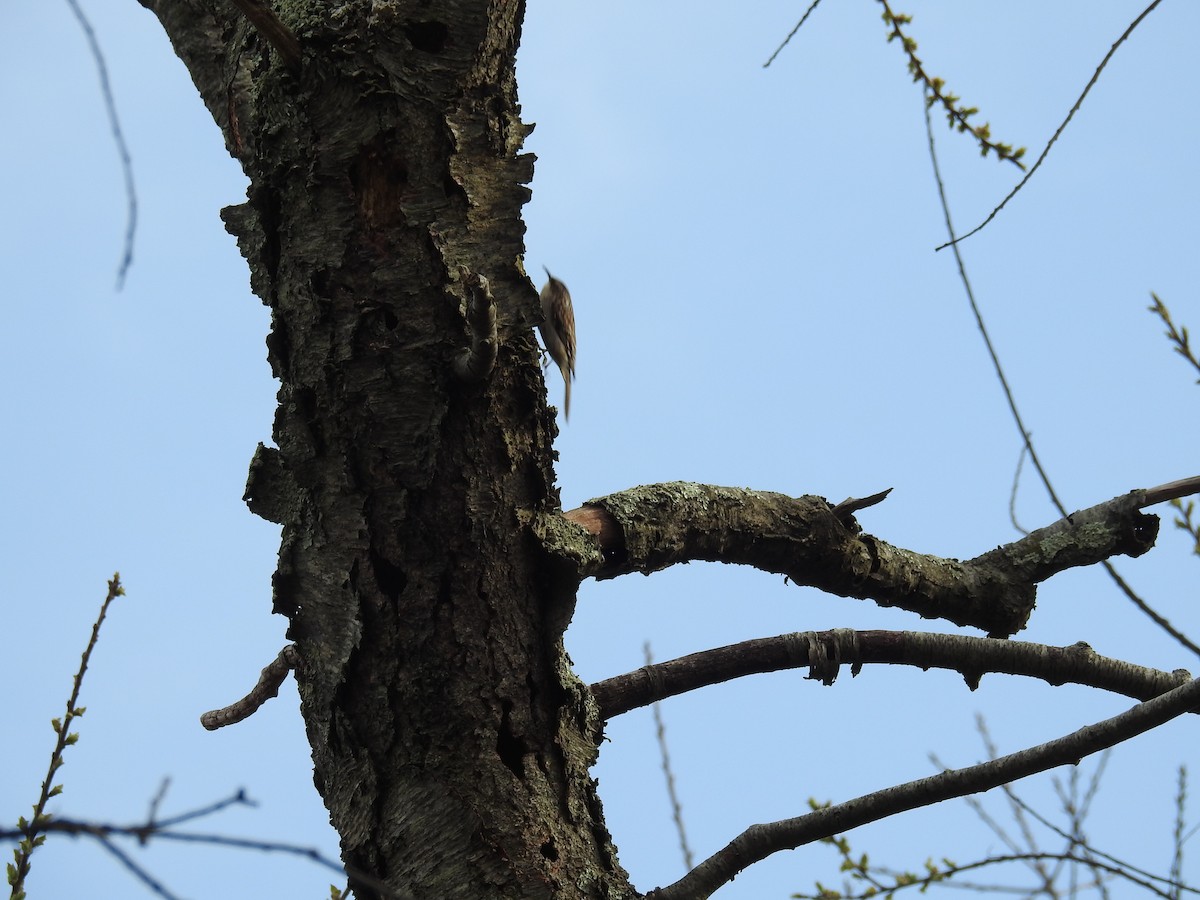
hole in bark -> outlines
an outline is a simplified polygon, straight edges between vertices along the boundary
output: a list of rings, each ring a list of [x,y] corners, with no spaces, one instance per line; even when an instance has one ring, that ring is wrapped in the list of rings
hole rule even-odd
[[[383,593],[394,602],[403,591],[407,580],[404,571],[391,563],[376,553],[372,552],[370,557],[376,582]]]
[[[467,195],[465,190],[450,174],[446,174],[443,179],[443,190],[447,198],[457,198],[465,200]]]
[[[420,51],[428,53],[440,53],[444,50],[450,29],[443,23],[435,21],[423,22],[410,22],[405,23],[404,29],[405,33],[413,47]]]
[[[550,840],[543,843],[540,848],[541,853],[543,857],[551,861],[558,861],[559,855],[553,840]]]
[[[272,575],[273,597],[273,612],[284,615],[290,618],[300,609],[296,598],[300,589],[300,579],[293,574],[282,574],[277,571]]]
[[[497,752],[504,764],[519,778],[524,778],[524,748],[521,740],[512,733],[510,717],[509,713],[512,708],[512,703],[508,701],[503,701],[503,713],[497,739]]]

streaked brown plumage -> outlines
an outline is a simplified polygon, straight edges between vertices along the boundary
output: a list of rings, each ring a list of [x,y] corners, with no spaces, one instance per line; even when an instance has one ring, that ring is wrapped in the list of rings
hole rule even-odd
[[[540,293],[543,321],[539,326],[539,331],[548,353],[557,366],[564,380],[565,390],[563,411],[565,420],[569,420],[571,385],[575,372],[576,346],[575,321],[570,293],[564,283],[556,278],[546,269],[549,280]]]

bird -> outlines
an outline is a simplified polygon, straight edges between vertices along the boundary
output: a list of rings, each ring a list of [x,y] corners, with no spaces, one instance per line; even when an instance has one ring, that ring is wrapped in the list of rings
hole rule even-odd
[[[544,265],[548,280],[540,294],[543,320],[539,327],[542,340],[550,357],[556,364],[564,380],[565,390],[563,413],[565,421],[569,419],[571,384],[575,371],[576,345],[575,322],[571,297],[566,285],[550,273]]]

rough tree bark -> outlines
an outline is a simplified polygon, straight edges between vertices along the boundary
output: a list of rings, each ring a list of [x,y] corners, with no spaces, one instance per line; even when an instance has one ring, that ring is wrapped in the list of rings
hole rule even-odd
[[[249,264],[252,289],[273,311],[267,354],[280,385],[273,448],[258,448],[245,495],[253,511],[283,526],[273,609],[289,618],[294,649],[281,654],[281,665],[295,665],[317,785],[342,840],[342,854],[358,897],[617,898],[637,895],[617,861],[590,774],[604,724],[594,695],[573,676],[561,642],[580,579],[652,571],[691,557],[749,564],[849,596],[866,597],[1006,635],[1021,629],[1034,603],[1034,584],[1063,567],[1150,547],[1156,526],[1138,495],[1091,519],[967,563],[908,554],[860,532],[851,513],[876,498],[833,507],[822,499],[665,484],[606,498],[562,516],[552,467],[555,421],[547,405],[533,330],[540,314],[535,290],[524,270],[521,214],[534,161],[519,151],[529,129],[520,120],[513,66],[525,4],[482,0],[276,0],[140,0],[158,17],[250,182],[247,202],[222,214]],[[1149,696],[1179,683],[1147,675],[1127,692]],[[794,639],[763,665],[793,664]]]
[[[229,0],[142,0],[158,17],[249,180],[248,201],[223,213],[250,266],[252,289],[273,311],[268,357],[280,384],[273,449],[259,448],[246,493],[252,509],[284,526],[273,607],[287,616],[303,664],[298,677],[317,784],[339,833],[348,868],[422,897],[619,897],[631,892],[613,853],[589,775],[600,733],[594,705],[569,672],[560,639],[576,585],[549,578],[529,521],[559,505],[552,467],[553,415],[547,410],[533,332],[538,299],[522,268],[522,211],[533,158],[518,152],[529,129],[520,120],[513,69],[524,4],[519,2],[291,2],[277,4],[278,17],[303,50],[300,61],[270,44]],[[468,342],[464,270],[485,275],[498,311],[498,356],[488,378],[473,383],[456,376],[452,362]],[[371,895],[366,878],[356,880],[360,895]]]

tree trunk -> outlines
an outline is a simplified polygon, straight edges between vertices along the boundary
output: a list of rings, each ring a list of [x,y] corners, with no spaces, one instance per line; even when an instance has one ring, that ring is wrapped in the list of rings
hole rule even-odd
[[[579,580],[575,567],[547,555],[533,525],[559,505],[552,467],[555,423],[547,408],[532,330],[539,315],[536,293],[522,267],[522,210],[534,158],[518,151],[529,128],[520,122],[513,68],[525,4],[449,0],[435,6],[410,0],[275,3],[283,40],[255,27],[227,0],[142,0],[159,18],[250,182],[248,202],[223,213],[249,264],[253,291],[273,310],[268,356],[280,384],[273,448],[259,447],[246,492],[252,510],[284,526],[273,606],[287,617],[303,663],[297,673],[318,788],[341,837],[343,857],[358,895],[434,897],[620,897],[633,893],[615,857],[589,773],[601,734],[595,704],[571,673],[561,642]],[[484,379],[472,382],[456,374],[455,359],[470,342],[468,286],[485,275],[498,313],[497,358]]]

